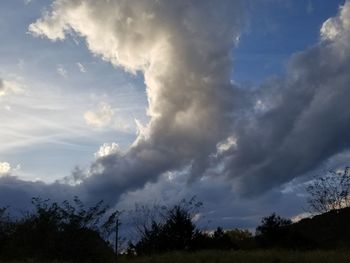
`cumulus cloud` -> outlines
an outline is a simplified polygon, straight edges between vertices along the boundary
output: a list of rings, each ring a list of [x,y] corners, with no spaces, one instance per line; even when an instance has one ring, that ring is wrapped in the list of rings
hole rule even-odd
[[[97,110],[95,111],[89,111],[85,112],[84,117],[85,120],[87,124],[93,127],[97,128],[101,128],[106,126],[110,124],[111,123],[114,116],[114,111],[112,107],[107,103],[100,103]]]
[[[335,17],[331,18],[330,18],[324,22],[321,28],[321,36],[324,40],[328,40],[336,42],[340,42],[344,41],[349,38],[349,32],[348,34],[350,23],[350,7],[348,2],[346,2],[341,8],[339,15]]]
[[[328,19],[321,27],[321,40],[313,47],[305,51],[293,55],[289,63],[286,76],[269,80],[250,96],[250,106],[258,103],[264,106],[262,110],[245,109],[241,118],[234,120],[234,132],[237,139],[237,146],[224,161],[224,173],[234,181],[245,194],[256,194],[291,180],[313,170],[337,154],[350,149],[350,137],[348,131],[350,127],[350,111],[348,104],[350,97],[350,1],[346,1],[336,17]]]
[[[127,153],[123,156],[116,154],[102,157],[93,164],[91,170],[92,175],[85,182],[87,189],[94,193],[114,193],[116,197],[126,190],[141,187],[149,180],[154,180],[161,174],[169,170],[178,169],[191,165],[191,176],[199,176],[207,165],[209,155],[216,151],[216,144],[230,135],[230,113],[233,109],[234,89],[230,81],[231,65],[231,51],[245,21],[240,1],[201,1],[200,5],[195,1],[113,1],[98,2],[90,0],[78,1],[55,0],[51,12],[46,13],[28,28],[33,35],[46,37],[52,40],[64,40],[72,31],[84,38],[90,51],[106,60],[131,72],[143,72],[149,105],[147,110],[150,120]],[[88,119],[98,119],[96,114],[90,113]]]
[[[113,143],[109,144],[108,143],[104,143],[95,154],[95,157],[100,158],[113,154],[117,154],[121,152],[119,145],[117,143]]]
[[[91,52],[131,73],[141,72],[144,76],[149,105],[147,111],[151,121],[145,125],[138,123],[138,136],[128,151],[124,155],[117,151],[106,154],[102,153],[92,166],[82,184],[89,195],[109,199],[118,198],[122,193],[144,186],[147,182],[154,181],[161,175],[170,171],[189,168],[188,173],[192,179],[202,176],[215,176],[219,173],[233,182],[236,190],[246,194],[259,194],[311,171],[327,160],[349,148],[350,111],[347,106],[350,98],[349,84],[350,80],[350,1],[346,1],[336,17],[328,19],[321,27],[320,40],[315,46],[292,56],[285,76],[271,78],[255,91],[241,89],[231,83],[231,51],[245,21],[240,1],[201,1],[200,5],[194,1],[114,1],[98,2],[90,0],[55,0],[51,12],[47,12],[28,28],[33,35],[46,37],[54,41],[63,40],[73,32],[84,38]],[[96,125],[100,125],[99,119],[110,120],[95,112],[90,112],[88,119]]]

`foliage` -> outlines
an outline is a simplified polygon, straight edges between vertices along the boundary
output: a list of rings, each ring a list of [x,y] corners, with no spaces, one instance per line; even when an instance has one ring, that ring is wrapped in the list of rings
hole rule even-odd
[[[35,209],[23,218],[11,223],[11,229],[10,234],[5,237],[5,242],[0,243],[2,252],[0,257],[4,259],[21,259],[34,258],[46,260],[70,260],[84,262],[107,262],[112,260],[114,256],[113,250],[103,237],[108,237],[113,231],[115,219],[120,215],[118,211],[111,213],[108,212],[108,207],[101,202],[92,207],[85,209],[84,205],[78,198],[74,198],[73,205],[66,201],[61,204],[38,198],[33,198],[32,203]]]
[[[200,231],[194,224],[193,219],[197,213],[199,208],[202,204],[195,201],[194,197],[188,202],[184,200],[170,208],[156,206],[155,210],[143,209],[141,214],[146,216],[146,218],[153,218],[149,220],[144,219],[137,222],[143,222],[136,228],[140,234],[140,238],[136,244],[129,243],[128,254],[147,255],[172,251],[190,251],[208,249],[240,249],[243,244],[248,248],[248,238],[251,242],[252,237],[250,232],[237,230],[231,231],[225,231],[219,227],[211,234],[207,232]]]
[[[333,210],[344,208],[350,206],[350,167],[346,167],[344,170],[338,171],[329,171],[328,174],[322,177],[315,178],[311,184],[307,186],[306,190],[310,196],[308,200],[309,205],[312,212],[323,213]]]
[[[159,255],[145,256],[133,258],[126,256],[119,256],[117,263],[165,263],[163,262],[171,263],[210,263],[214,262],[219,263],[229,263],[233,262],[238,263],[287,263],[338,263],[349,262],[350,254],[349,250],[317,250],[307,251],[285,250],[271,250],[227,251],[219,251],[212,250],[208,251],[202,251],[187,253],[189,252],[172,252]],[[50,263],[67,263],[69,262],[55,261],[48,261],[27,260],[23,261],[15,261],[12,263]]]
[[[3,207],[5,208],[0,208],[0,255],[4,253],[3,249],[9,237],[12,233],[13,229],[13,224],[10,219],[9,215],[7,211],[7,208]]]
[[[167,254],[175,251],[190,252],[200,256],[205,254],[209,257],[196,262],[211,262],[208,258],[215,256],[215,262],[231,262],[233,257],[235,262],[261,262],[255,255],[259,254],[259,249],[273,248],[286,249],[323,249],[346,248],[350,247],[350,229],[348,225],[350,218],[350,208],[335,210],[294,223],[275,214],[263,218],[260,225],[256,228],[255,237],[249,231],[240,229],[224,230],[219,227],[213,232],[199,230],[194,223],[194,218],[198,218],[198,210],[202,204],[193,198],[189,201],[183,200],[172,207],[158,206],[154,210],[144,207],[138,210],[143,217],[136,221],[140,223],[136,229],[140,234],[139,240],[135,243],[130,242],[127,251],[128,257],[132,256],[134,262],[147,262],[148,258],[154,262],[179,262],[185,258],[192,263],[196,261],[186,254]],[[111,245],[108,241],[115,228],[120,215],[119,211],[112,212],[102,201],[89,208],[85,208],[84,204],[76,197],[72,204],[66,200],[60,204],[34,197],[32,201],[34,209],[19,219],[15,220],[10,217],[7,208],[0,208],[0,260],[24,260],[31,259],[36,262],[53,260],[75,262],[111,262],[115,260],[115,255]],[[250,251],[250,252],[231,253],[223,252],[235,250]],[[179,260],[168,259],[166,255],[174,255]],[[196,253],[199,250],[213,250],[213,252]],[[267,255],[266,262],[270,262],[274,256]],[[155,254],[165,254],[158,257],[147,257]],[[122,255],[117,259],[122,262],[126,256]],[[265,253],[260,256],[265,257]]]
[[[233,229],[225,232],[226,234],[229,238],[231,243],[234,244],[235,247],[239,249],[250,249],[254,247],[256,245],[255,244],[252,233],[248,230],[242,229]]]
[[[286,226],[288,226],[292,223],[291,220],[283,218],[274,213],[269,216],[262,219],[261,224],[256,229],[256,237],[258,242],[262,247],[266,247],[275,246],[279,245],[281,241],[284,237],[287,231]]]
[[[130,244],[129,250],[133,249],[138,255],[157,253],[175,250],[188,250],[192,249],[192,244],[197,232],[196,228],[192,220],[195,209],[199,207],[201,203],[195,201],[195,199],[191,199],[189,202],[182,200],[179,204],[174,206],[171,208],[164,208],[156,213],[143,213],[152,216],[151,220],[143,220],[143,224],[136,226],[141,236],[138,242],[134,245]]]

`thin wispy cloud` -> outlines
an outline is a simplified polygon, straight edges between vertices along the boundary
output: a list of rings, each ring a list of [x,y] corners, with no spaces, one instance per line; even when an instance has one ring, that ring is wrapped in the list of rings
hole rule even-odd
[[[86,73],[86,69],[84,65],[82,63],[78,62],[77,65],[80,71],[80,72],[85,73]]]
[[[16,81],[10,80],[5,80],[1,78],[0,79],[0,97],[3,96],[10,94],[20,94],[24,92],[25,88],[26,87],[22,84]]]
[[[104,102],[99,104],[97,110],[95,111],[88,111],[84,113],[84,118],[87,124],[90,126],[97,128],[102,128],[112,123],[113,118],[115,113],[114,109],[108,103],[104,103]]]
[[[67,78],[68,77],[68,73],[66,69],[61,65],[58,65],[56,69],[58,74],[62,76],[63,78]]]

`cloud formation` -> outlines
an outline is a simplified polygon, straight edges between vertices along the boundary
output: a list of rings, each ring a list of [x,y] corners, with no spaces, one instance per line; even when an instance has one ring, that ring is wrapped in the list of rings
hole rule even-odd
[[[86,69],[84,65],[82,63],[78,62],[77,65],[81,73],[86,73]]]
[[[4,84],[2,79],[0,79],[0,96],[3,95],[5,89]]]
[[[108,193],[118,196],[125,191],[143,186],[148,181],[156,180],[159,175],[169,170],[180,169],[190,165],[192,177],[200,176],[207,166],[210,154],[216,151],[216,144],[230,136],[230,125],[235,91],[230,81],[232,63],[230,53],[245,21],[240,1],[201,1],[200,5],[195,1],[114,1],[98,2],[90,0],[80,1],[57,0],[53,3],[51,12],[45,13],[41,19],[30,25],[29,29],[34,35],[43,36],[55,41],[64,39],[73,32],[84,38],[90,51],[115,65],[119,66],[132,73],[143,72],[149,105],[147,110],[150,120],[148,124],[140,129],[136,140],[126,154],[122,156],[117,154],[102,157],[93,164],[88,178],[84,183],[87,190],[96,195]]]
[[[68,73],[67,71],[62,65],[58,65],[56,71],[57,69],[57,73],[64,78],[67,78],[68,77]]]
[[[111,154],[101,154],[79,186],[89,195],[107,199],[117,198],[123,193],[143,186],[166,172],[190,167],[188,174],[193,179],[203,176],[223,176],[231,179],[236,190],[247,195],[259,194],[311,171],[334,156],[349,149],[350,139],[348,132],[350,123],[350,111],[347,105],[350,98],[350,16],[350,1],[346,1],[336,17],[328,19],[321,27],[319,43],[304,51],[293,55],[288,64],[286,75],[269,79],[258,89],[251,91],[232,85],[230,80],[232,64],[230,52],[239,36],[245,21],[240,1],[201,1],[200,6],[193,1],[109,1],[101,3],[90,0],[79,1],[55,0],[51,12],[44,13],[41,19],[30,25],[29,30],[33,35],[46,37],[54,41],[63,40],[70,34],[77,34],[86,40],[89,50],[103,59],[132,73],[141,72],[144,76],[149,106],[147,110],[150,120],[147,125],[138,124],[138,136],[126,154],[116,151]]]
[[[0,162],[0,176],[3,175],[5,175],[9,173],[11,169],[11,167],[9,163],[7,162]]]
[[[272,79],[264,83],[259,89],[249,96],[249,105],[259,105],[259,107],[248,108],[240,119],[235,120],[234,131],[237,141],[237,146],[224,158],[224,173],[235,180],[241,190],[248,195],[260,193],[311,171],[332,158],[332,157],[349,149],[350,143],[350,136],[348,132],[350,125],[350,111],[348,104],[350,97],[350,1],[346,1],[336,17],[328,19],[321,27],[321,39],[315,46],[292,56],[287,68],[286,76]]]
[[[24,86],[19,83],[14,81],[5,80],[1,78],[0,79],[0,97],[1,97],[8,94],[13,93],[19,93],[23,91],[24,87]]]
[[[117,143],[113,143],[109,144],[108,143],[104,143],[95,154],[96,159],[97,158],[101,158],[109,155],[116,154],[120,154],[121,152],[119,145]]]
[[[114,116],[114,111],[112,107],[107,103],[100,103],[98,107],[97,111],[88,111],[84,113],[84,118],[86,123],[91,126],[97,128],[101,128],[110,124]]]

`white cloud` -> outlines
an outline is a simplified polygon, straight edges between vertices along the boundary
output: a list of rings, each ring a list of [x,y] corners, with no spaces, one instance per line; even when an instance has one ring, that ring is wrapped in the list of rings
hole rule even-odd
[[[350,2],[346,1],[344,5],[340,8],[340,12],[337,16],[330,18],[326,21],[323,24],[321,28],[321,36],[323,40],[329,40],[333,41],[337,40],[339,42],[345,41],[349,40],[350,34],[349,30],[350,24]]]
[[[89,111],[85,112],[84,117],[86,123],[90,126],[98,128],[101,128],[111,124],[115,112],[113,108],[107,103],[104,102],[99,104],[98,109],[95,111]]]
[[[216,144],[230,135],[232,103],[234,92],[231,83],[231,52],[245,22],[244,14],[240,0],[202,1],[200,5],[185,1],[155,1],[151,0],[109,1],[75,0],[71,1],[55,0],[52,6],[52,11],[46,13],[34,23],[29,26],[29,31],[36,36],[44,36],[51,40],[62,40],[72,33],[80,36],[85,40],[90,51],[115,65],[133,73],[139,71],[144,75],[148,104],[147,112],[150,120],[131,148],[125,156],[117,158],[106,158],[111,162],[118,162],[114,165],[101,160],[103,167],[108,168],[103,173],[117,183],[114,190],[142,184],[157,177],[164,172],[192,164],[191,176],[198,176],[209,164],[208,159],[211,154],[216,152]],[[100,127],[111,121],[112,111],[107,107],[96,112],[90,110],[84,116],[87,123],[96,127]],[[117,176],[122,176],[128,180],[119,180]]]
[[[95,154],[95,157],[98,158],[105,157],[109,155],[116,154],[120,154],[121,152],[119,145],[117,143],[113,143],[109,144],[108,143],[104,143]]]
[[[16,81],[10,80],[5,80],[0,78],[0,97],[11,93],[17,94],[21,93],[25,90],[25,86],[22,84]]]
[[[86,69],[84,65],[82,63],[78,62],[77,65],[80,71],[80,72],[85,73],[86,73]]]
[[[309,218],[313,215],[312,214],[308,212],[303,212],[301,213],[296,215],[291,218],[291,221],[294,223],[301,221],[302,219]]]
[[[7,174],[11,171],[11,167],[9,163],[7,162],[0,162],[0,177],[1,175],[5,175]]]
[[[102,2],[90,0],[55,0],[51,12],[46,13],[28,28],[34,35],[47,37],[52,40],[63,40],[69,34],[80,35],[92,53],[130,72],[142,72],[145,81],[148,104],[149,123],[141,128],[136,141],[125,155],[101,158],[92,165],[102,167],[87,183],[93,193],[96,186],[105,189],[106,199],[108,191],[121,193],[130,189],[143,186],[166,172],[191,166],[190,175],[194,178],[201,176],[212,166],[210,157],[218,151],[228,152],[231,147],[236,146],[234,153],[223,154],[225,159],[223,174],[230,178],[246,193],[260,193],[310,171],[333,154],[338,153],[350,144],[347,134],[350,117],[348,108],[349,86],[350,1],[346,1],[337,16],[326,21],[321,28],[321,41],[311,48],[292,57],[285,75],[266,82],[256,93],[241,91],[231,83],[231,50],[234,46],[233,39],[238,39],[244,19],[240,1],[201,1],[200,6],[191,1],[138,1],[134,0],[122,1],[111,0]],[[85,113],[85,121],[93,126],[100,127],[110,123],[113,113],[107,108]],[[236,138],[220,145],[230,134],[235,134]]]
[[[69,77],[68,76],[68,73],[66,69],[61,65],[58,65],[56,70],[58,74],[65,78]]]
[[[233,137],[235,136],[230,136],[224,141],[217,144],[217,152],[218,154],[222,154],[231,149],[237,146],[237,138]]]
[[[5,85],[2,79],[0,79],[0,96],[3,96],[5,94],[6,90]]]

